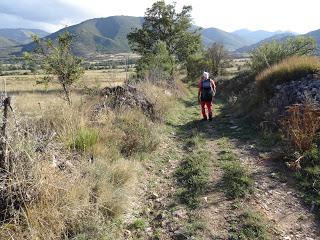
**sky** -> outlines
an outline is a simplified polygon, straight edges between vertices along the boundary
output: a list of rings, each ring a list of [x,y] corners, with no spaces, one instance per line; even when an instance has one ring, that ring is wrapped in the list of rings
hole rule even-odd
[[[277,31],[277,30],[288,31],[299,33],[305,33],[314,30],[320,29],[320,17],[319,13],[320,5],[320,0],[176,0],[178,11],[184,5],[193,5],[192,15],[194,24],[205,28],[210,27],[215,27],[229,32],[240,29],[260,30]],[[37,28],[52,32],[56,31],[64,27],[79,23],[85,20],[93,18],[118,15],[143,16],[146,8],[150,7],[155,0],[0,0],[0,28]],[[172,3],[172,0],[166,0],[166,3]]]

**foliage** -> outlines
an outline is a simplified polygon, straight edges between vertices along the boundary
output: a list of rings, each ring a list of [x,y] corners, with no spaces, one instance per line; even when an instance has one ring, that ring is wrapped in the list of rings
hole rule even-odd
[[[137,28],[132,32],[128,34],[128,39],[131,49],[142,56],[142,63],[148,63],[148,59],[151,55],[155,54],[155,50],[159,42],[164,42],[170,57],[173,61],[171,65],[172,69],[170,74],[173,78],[174,63],[177,61],[184,64],[189,56],[198,50],[201,44],[200,36],[197,30],[193,31],[191,29],[191,17],[190,13],[193,7],[189,6],[183,6],[182,10],[179,14],[175,9],[175,4],[166,4],[163,0],[153,3],[152,8],[148,8],[145,14],[144,21],[142,28],[138,29]]]
[[[256,73],[260,72],[267,68],[268,68],[284,59],[295,55],[300,56],[307,55],[311,55],[315,53],[316,48],[316,44],[315,40],[311,37],[304,37],[300,36],[300,37],[289,38],[282,42],[278,41],[274,41],[270,43],[265,44],[256,49],[251,52],[251,70]]]
[[[248,210],[241,214],[237,219],[232,222],[232,225],[230,230],[231,234],[230,239],[235,240],[265,240],[269,239],[267,235],[267,231],[265,223],[261,221],[261,217],[256,213]]]
[[[88,151],[92,146],[98,142],[99,138],[98,132],[93,129],[85,128],[81,128],[76,134],[73,141],[72,146],[75,149],[82,152]]]
[[[152,82],[158,82],[162,80],[168,80],[170,79],[170,75],[173,71],[174,67],[174,60],[172,56],[171,57],[169,53],[165,42],[159,41],[158,43],[157,41],[154,51],[154,53],[146,55],[145,57],[138,60],[137,67],[137,72],[140,77],[144,76],[149,80]]]
[[[191,208],[195,208],[199,205],[198,198],[199,196],[204,193],[205,190],[209,181],[208,165],[209,155],[208,153],[202,150],[194,152],[184,160],[178,168],[176,174],[179,184],[184,188],[180,196],[183,201]]]
[[[70,95],[71,87],[74,83],[80,79],[84,72],[84,68],[82,66],[82,60],[71,53],[71,46],[73,37],[70,33],[64,32],[63,34],[59,35],[57,45],[56,45],[50,40],[43,41],[37,37],[34,37],[34,40],[38,47],[36,53],[32,57],[36,57],[41,59],[42,67],[45,71],[46,75],[41,83],[47,84],[52,81],[56,77],[63,89],[65,100],[71,105],[71,97]],[[28,59],[33,59],[27,54],[26,57]]]
[[[276,64],[265,70],[256,76],[256,83],[259,90],[265,93],[272,93],[272,87],[278,84],[284,83],[285,82],[294,80],[298,80],[305,76],[309,74],[320,73],[320,60],[318,57],[308,56],[294,56],[281,61],[280,63]]]
[[[140,230],[144,230],[147,226],[147,225],[144,219],[140,218],[139,218],[135,220],[130,226],[131,229]]]
[[[287,138],[291,143],[294,149],[302,153],[310,149],[311,149],[313,143],[317,134],[320,129],[320,111],[319,107],[313,104],[309,103],[305,103],[301,104],[296,104],[288,107],[287,111],[287,115],[282,119],[281,124],[281,128],[283,132]]]
[[[206,54],[206,58],[208,59],[209,63],[209,69],[206,69],[213,75],[223,74],[222,73],[223,67],[227,61],[229,57],[229,53],[228,52],[225,48],[223,44],[217,43],[213,43],[211,47],[207,49]]]
[[[3,73],[3,69],[4,70],[2,62],[0,62],[0,75],[4,74]]]
[[[203,71],[207,71],[208,72],[213,76],[215,76],[222,73],[223,72],[223,68],[226,63],[228,59],[228,51],[224,48],[223,44],[217,43],[213,43],[212,46],[205,51],[199,52],[189,57],[186,64],[188,76],[189,78],[194,79],[199,77]]]

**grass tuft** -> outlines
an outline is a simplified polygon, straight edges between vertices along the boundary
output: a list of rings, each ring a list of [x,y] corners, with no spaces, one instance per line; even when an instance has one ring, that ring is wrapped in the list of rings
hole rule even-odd
[[[197,208],[199,205],[199,201],[198,197],[205,192],[209,181],[208,164],[210,157],[208,152],[201,150],[199,150],[194,152],[184,160],[178,168],[176,172],[176,176],[179,184],[181,185],[183,189],[180,195],[181,200],[185,203],[191,208]]]
[[[93,129],[87,128],[80,128],[76,134],[71,147],[79,151],[84,152],[88,151],[91,148],[97,143],[99,139],[99,135],[97,131]]]
[[[229,151],[224,151],[219,159],[221,163],[224,170],[224,174],[222,178],[223,188],[225,193],[228,198],[233,199],[238,199],[243,198],[247,196],[252,193],[253,189],[253,181],[247,169],[240,163],[235,154]]]
[[[310,56],[295,56],[288,58],[279,63],[274,65],[257,75],[256,80],[257,87],[260,91],[268,94],[272,93],[272,89],[275,85],[284,83],[289,81],[298,80],[305,76],[309,74],[314,74],[320,72],[320,60],[318,57]]]
[[[246,211],[242,214],[236,219],[232,221],[230,232],[230,239],[235,240],[265,240],[269,239],[267,233],[267,229],[265,224],[262,220],[260,215],[254,212],[250,211]]]

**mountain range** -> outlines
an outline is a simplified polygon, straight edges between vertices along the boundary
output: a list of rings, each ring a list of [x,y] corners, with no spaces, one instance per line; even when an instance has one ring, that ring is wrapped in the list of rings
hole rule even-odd
[[[91,19],[75,25],[67,27],[51,34],[41,30],[35,29],[0,29],[0,48],[7,50],[4,52],[9,52],[10,48],[15,50],[11,52],[21,53],[24,51],[29,51],[35,47],[31,40],[31,35],[35,34],[46,39],[56,40],[58,35],[65,31],[68,31],[76,36],[73,45],[73,52],[78,55],[85,56],[91,56],[97,54],[130,52],[130,50],[126,36],[132,29],[141,27],[144,20],[144,17],[120,16],[113,16],[105,18],[99,18]],[[227,32],[217,28],[205,28],[200,30],[204,46],[208,47],[215,42],[223,43],[230,51],[247,52],[263,43],[274,40],[296,35],[295,33],[289,32],[282,32],[278,31],[274,32],[265,31],[261,30],[257,31],[251,31],[247,29],[242,29],[232,32]],[[305,35],[314,36],[320,45],[320,29]],[[197,29],[197,26],[192,27]]]
[[[38,29],[0,29],[0,48],[10,47],[20,45],[27,44],[31,42],[32,40],[32,35],[36,35],[42,38],[48,35],[49,35],[49,33],[45,31]]]

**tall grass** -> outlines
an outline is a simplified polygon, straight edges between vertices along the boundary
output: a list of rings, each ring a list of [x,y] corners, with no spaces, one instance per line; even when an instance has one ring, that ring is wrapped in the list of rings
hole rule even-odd
[[[10,137],[8,141],[10,161],[2,181],[5,187],[0,189],[0,216],[2,221],[0,227],[0,239],[34,240],[63,239],[121,239],[116,219],[128,210],[129,201],[134,197],[137,184],[139,161],[130,161],[134,154],[154,151],[157,145],[157,124],[153,123],[141,112],[135,109],[128,109],[116,112],[109,110],[95,112],[94,104],[97,99],[82,105],[77,105],[73,107],[53,105],[39,111],[36,107],[33,118],[17,114],[16,121],[10,121],[7,131]],[[29,104],[38,105],[34,102]]]
[[[268,94],[272,93],[272,89],[275,85],[284,83],[290,81],[294,80],[298,80],[305,76],[309,74],[314,74],[320,72],[320,60],[318,57],[310,56],[294,56],[284,60],[277,64],[276,64],[265,70],[256,76],[256,82],[257,86],[260,91]]]

